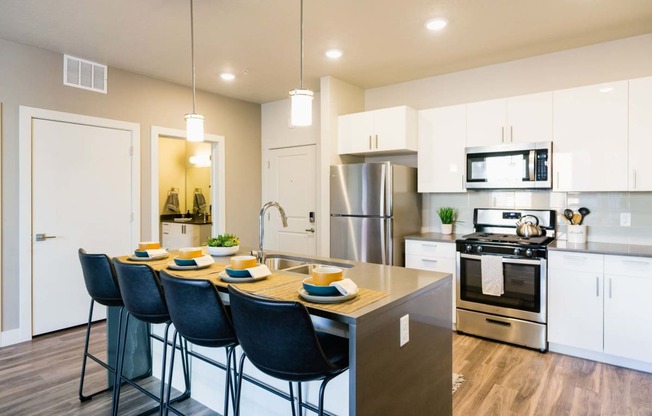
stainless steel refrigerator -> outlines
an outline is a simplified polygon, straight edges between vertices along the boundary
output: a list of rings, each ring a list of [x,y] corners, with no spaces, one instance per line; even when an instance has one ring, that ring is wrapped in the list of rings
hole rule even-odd
[[[404,266],[404,245],[403,238],[407,235],[420,232],[421,221],[420,200],[417,190],[417,182],[416,168],[383,162],[374,163],[351,164],[331,166],[330,177],[330,203],[331,207],[330,236],[330,257],[373,263]]]

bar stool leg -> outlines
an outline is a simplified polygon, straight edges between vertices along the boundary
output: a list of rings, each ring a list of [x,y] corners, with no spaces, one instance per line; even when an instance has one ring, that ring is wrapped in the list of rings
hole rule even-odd
[[[124,355],[130,314],[128,311],[126,314],[124,328],[124,336],[120,337],[119,341],[118,352],[116,360],[116,368],[114,380],[113,393],[113,398],[112,415],[117,416],[118,414],[120,392],[121,388],[122,380],[122,372],[124,361]]]
[[[84,402],[91,399],[93,395],[87,396],[83,395],[83,389],[85,374],[86,365],[88,354],[89,343],[91,331],[91,325],[94,303],[94,299],[91,299],[90,304],[89,313],[89,317],[87,325],[85,344],[83,356],[81,373],[80,377],[79,396],[80,401]]]

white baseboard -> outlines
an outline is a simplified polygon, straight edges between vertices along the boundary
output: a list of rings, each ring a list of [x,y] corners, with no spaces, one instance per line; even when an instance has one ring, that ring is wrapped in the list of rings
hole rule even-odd
[[[11,330],[0,332],[0,347],[8,346],[22,342],[20,335],[20,329],[19,328]]]
[[[581,349],[553,343],[549,343],[549,351],[600,362],[613,365],[632,369],[645,372],[652,373],[652,363],[615,356],[605,353]]]

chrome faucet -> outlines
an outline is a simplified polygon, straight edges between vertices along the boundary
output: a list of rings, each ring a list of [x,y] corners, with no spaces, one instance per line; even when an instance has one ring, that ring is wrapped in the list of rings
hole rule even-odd
[[[261,208],[259,216],[259,249],[257,255],[257,262],[264,265],[265,257],[263,249],[264,231],[264,215],[267,210],[271,207],[276,207],[279,211],[283,227],[288,227],[287,217],[283,208],[277,202],[269,201]]]

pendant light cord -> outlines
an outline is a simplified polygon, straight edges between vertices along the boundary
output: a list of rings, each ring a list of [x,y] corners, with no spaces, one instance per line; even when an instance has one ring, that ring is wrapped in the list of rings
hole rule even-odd
[[[190,0],[190,10],[191,32],[191,51],[192,73],[192,85],[193,107],[193,114],[196,114],[195,105],[195,70],[194,47],[194,35],[193,0]]]
[[[303,0],[301,0],[300,5],[300,89],[303,90],[303,73],[304,43],[303,34],[304,30],[303,5]]]

